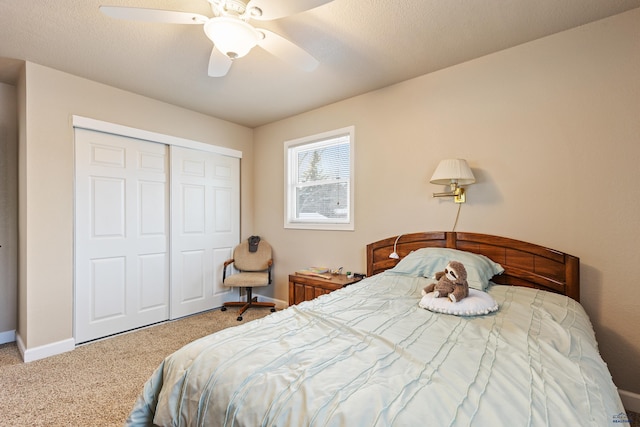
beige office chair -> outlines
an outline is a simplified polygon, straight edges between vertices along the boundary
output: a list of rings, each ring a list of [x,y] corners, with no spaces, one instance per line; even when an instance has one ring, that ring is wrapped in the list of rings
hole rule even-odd
[[[242,321],[242,314],[248,309],[252,307],[271,307],[272,312],[276,311],[274,303],[262,302],[258,302],[256,297],[252,297],[252,287],[266,286],[271,283],[272,249],[268,242],[262,240],[257,236],[252,236],[235,247],[232,258],[224,262],[223,279],[223,285],[231,287],[238,287],[241,295],[243,288],[246,289],[247,297],[246,301],[230,302],[225,302],[221,310],[224,311],[229,307],[241,307],[238,312],[238,321]],[[232,264],[238,272],[227,276],[227,267]]]

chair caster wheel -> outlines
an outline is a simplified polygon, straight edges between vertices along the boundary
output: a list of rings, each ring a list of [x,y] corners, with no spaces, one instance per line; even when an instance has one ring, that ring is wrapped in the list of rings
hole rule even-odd
[[[228,308],[223,306],[221,309],[221,311],[226,311],[227,309]]]
[[[275,308],[271,308],[270,312],[271,311],[272,312],[276,312],[276,309]]]
[[[238,316],[237,319],[237,321],[242,321],[243,319],[243,317],[242,316]]]

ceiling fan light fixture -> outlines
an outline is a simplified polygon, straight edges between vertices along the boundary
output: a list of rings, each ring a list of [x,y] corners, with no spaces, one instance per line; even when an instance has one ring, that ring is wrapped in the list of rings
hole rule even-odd
[[[235,59],[245,56],[252,48],[256,46],[260,38],[259,34],[255,28],[246,22],[239,19],[228,17],[216,17],[209,20],[204,26],[205,33],[209,39],[211,39],[215,47],[230,58]]]

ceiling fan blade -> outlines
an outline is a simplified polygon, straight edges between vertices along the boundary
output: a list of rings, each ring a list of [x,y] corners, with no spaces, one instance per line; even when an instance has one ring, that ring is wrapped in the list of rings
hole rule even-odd
[[[261,20],[272,20],[299,13],[322,5],[330,2],[334,0],[280,0],[276,1],[272,0],[251,0],[247,5],[247,10],[252,19]],[[261,11],[261,14],[256,14],[251,12],[254,7]]]
[[[305,71],[312,71],[318,66],[319,62],[312,56],[300,47],[283,37],[268,30],[262,29],[256,29],[265,35],[264,39],[259,41],[258,45],[280,59]]]
[[[203,24],[210,19],[207,16],[195,13],[142,8],[107,6],[99,6],[101,12],[108,16],[120,19],[140,21],[160,23],[189,24]]]
[[[232,64],[232,60],[220,51],[214,46],[211,53],[208,68],[208,75],[211,77],[221,77],[225,76],[228,72]]]

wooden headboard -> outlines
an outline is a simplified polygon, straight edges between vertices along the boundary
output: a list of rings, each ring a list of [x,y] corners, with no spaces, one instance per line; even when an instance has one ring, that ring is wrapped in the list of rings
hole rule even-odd
[[[426,247],[434,247],[451,248],[484,255],[501,265],[505,270],[503,274],[492,277],[494,283],[537,288],[566,295],[578,301],[580,296],[579,258],[556,250],[533,244],[508,238],[483,234],[460,232],[421,232],[401,235],[397,242],[396,253],[402,258],[414,250]],[[397,236],[367,244],[367,275],[371,276],[393,267],[398,263],[398,259],[388,258],[394,249]]]

